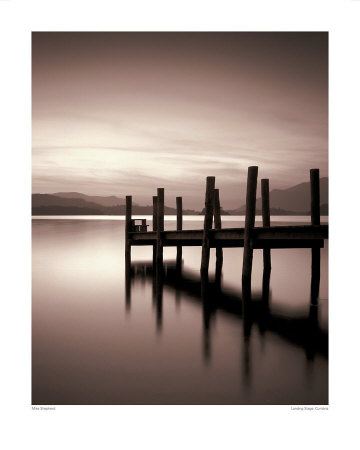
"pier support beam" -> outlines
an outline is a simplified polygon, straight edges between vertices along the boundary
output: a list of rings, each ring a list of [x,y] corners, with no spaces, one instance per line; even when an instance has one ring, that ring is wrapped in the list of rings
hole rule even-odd
[[[153,231],[157,231],[157,226],[158,218],[157,220],[158,208],[158,198],[157,196],[153,196],[153,216],[152,223]],[[157,247],[155,243],[153,246],[153,263],[155,269],[156,257]]]
[[[269,179],[261,179],[261,186],[262,208],[262,217],[263,227],[266,228],[270,227],[270,211],[269,188]],[[264,272],[271,272],[271,249],[263,249],[263,260]]]
[[[214,221],[214,229],[222,229],[221,216],[221,211],[219,193],[219,189],[214,189],[213,194]],[[221,284],[221,278],[223,262],[223,251],[222,247],[216,247],[216,263],[215,278],[218,288]]]
[[[208,272],[210,255],[209,232],[212,227],[213,211],[213,191],[215,187],[215,176],[209,176],[206,180],[205,208],[205,212],[204,225],[202,247],[201,271],[201,276],[208,277]]]
[[[129,234],[131,230],[132,206],[132,196],[126,196],[126,205],[125,228],[125,288],[126,296],[125,294],[126,304],[126,309],[129,310],[131,301],[131,240]]]
[[[163,275],[163,249],[162,234],[161,234],[164,230],[164,188],[157,188],[157,207],[156,230],[157,234],[156,247],[156,266],[155,281],[156,285],[155,289],[156,295],[156,305],[157,325],[157,329],[160,333],[162,326],[162,309]]]
[[[183,224],[182,201],[182,197],[176,197],[177,220],[177,225],[176,229],[178,230],[182,230]],[[176,268],[179,273],[181,273],[182,263],[182,246],[177,246],[176,264]]]
[[[242,276],[243,298],[247,300],[251,300],[251,279],[253,255],[253,248],[251,240],[251,232],[255,224],[256,202],[257,179],[258,173],[258,166],[252,166],[248,168],[247,186],[246,203],[246,211],[244,235],[244,243],[243,266]]]
[[[320,226],[320,188],[319,173],[319,169],[311,169],[310,172],[311,205],[311,224],[316,226]],[[312,257],[311,274],[311,304],[317,304],[318,300],[319,293],[320,277],[320,248],[314,246],[311,250]]]
[[[157,191],[157,199],[158,197],[157,206],[157,250],[156,255],[157,265],[161,264],[162,266],[163,258],[163,246],[161,232],[164,231],[164,188],[158,188]]]

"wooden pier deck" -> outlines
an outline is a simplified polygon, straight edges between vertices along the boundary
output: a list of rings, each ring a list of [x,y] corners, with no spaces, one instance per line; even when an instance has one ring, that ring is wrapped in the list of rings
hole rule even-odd
[[[126,270],[129,271],[131,266],[131,246],[148,245],[153,247],[153,260],[157,268],[155,277],[160,278],[163,268],[163,247],[177,246],[177,263],[181,266],[183,246],[201,246],[202,252],[200,272],[202,278],[205,283],[208,276],[208,272],[210,256],[210,248],[216,248],[216,271],[220,275],[223,262],[223,255],[222,248],[237,247],[243,247],[242,281],[244,296],[251,299],[251,282],[253,251],[260,248],[263,252],[264,272],[271,272],[271,249],[307,248],[311,249],[311,293],[312,303],[316,303],[318,298],[320,278],[320,251],[324,246],[324,240],[328,238],[328,225],[320,225],[320,202],[319,169],[310,169],[310,191],[311,225],[279,226],[271,226],[270,219],[270,204],[269,179],[261,179],[262,219],[263,227],[255,227],[255,221],[258,166],[248,167],[245,226],[234,228],[222,228],[219,190],[215,188],[215,177],[207,177],[206,182],[204,225],[203,229],[183,230],[182,203],[182,197],[176,197],[177,215],[177,230],[164,230],[164,188],[157,188],[157,196],[153,196],[153,231],[147,231],[146,219],[141,219],[141,225],[132,217],[132,196],[126,196],[125,256],[126,262]]]
[[[253,249],[300,248],[308,248],[317,247],[322,248],[324,245],[324,239],[328,239],[328,225],[321,225],[317,226],[307,225],[301,226],[275,226],[266,228],[262,227],[254,227],[251,231],[251,240]],[[203,236],[203,229],[196,229],[194,230],[178,230],[164,231],[160,233],[162,245],[166,247],[171,246],[202,246]],[[227,228],[225,229],[213,229],[209,230],[209,245],[211,248],[224,247],[244,247],[244,238],[245,228]],[[129,232],[129,238],[131,241],[131,245],[152,245],[156,244],[157,238],[157,232]]]

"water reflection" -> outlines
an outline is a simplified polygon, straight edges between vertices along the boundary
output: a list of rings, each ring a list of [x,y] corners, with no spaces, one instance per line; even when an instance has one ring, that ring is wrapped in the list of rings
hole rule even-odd
[[[242,325],[242,335],[243,345],[242,364],[244,382],[248,387],[251,383],[252,374],[251,359],[251,336],[255,323],[262,338],[262,348],[264,352],[265,340],[265,333],[270,332],[275,333],[292,344],[303,349],[307,360],[306,369],[308,373],[316,354],[328,357],[328,339],[327,332],[319,328],[318,319],[318,305],[310,304],[308,315],[289,317],[285,308],[275,312],[271,310],[270,270],[263,270],[262,291],[252,292],[250,298],[248,291],[242,293],[238,291],[223,288],[219,282],[221,275],[218,271],[212,281],[206,274],[201,277],[192,272],[179,267],[179,261],[165,263],[161,268],[148,262],[140,262],[132,264],[130,271],[126,271],[126,295],[130,297],[127,289],[131,284],[131,280],[137,280],[143,282],[147,279],[151,280],[153,289],[153,297],[156,308],[156,328],[160,333],[163,322],[163,292],[164,286],[174,288],[176,295],[176,303],[180,302],[181,293],[187,293],[184,297],[198,302],[202,309],[203,340],[202,345],[203,359],[206,365],[210,363],[212,352],[212,327],[218,310],[228,313]]]
[[[210,277],[203,285],[198,272],[201,253],[196,247],[183,248],[182,254],[185,264],[176,264],[176,249],[164,249],[164,257],[175,261],[164,265],[163,279],[155,277],[156,268],[152,267],[151,248],[131,247],[132,261],[149,261],[142,264],[125,264],[124,222],[118,221],[54,220],[34,221],[33,232],[32,380],[32,403],[37,404],[326,404],[328,400],[327,331],[327,248],[322,253],[321,285],[319,307],[308,307],[310,290],[310,252],[306,250],[281,250],[272,252],[272,274],[262,274],[263,261],[260,252],[255,252],[252,301],[244,306],[241,288],[241,249],[224,249],[223,269],[216,273],[215,263],[210,268]],[[193,221],[187,227],[194,228]]]

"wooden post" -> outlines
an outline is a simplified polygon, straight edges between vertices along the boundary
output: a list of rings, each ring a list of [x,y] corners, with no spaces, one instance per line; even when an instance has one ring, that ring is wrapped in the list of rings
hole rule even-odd
[[[269,188],[269,179],[262,179],[261,182],[262,209],[262,215],[263,227],[270,227],[270,211]],[[263,261],[264,271],[271,272],[271,249],[263,249]]]
[[[162,322],[162,306],[163,284],[163,248],[161,232],[164,231],[164,188],[157,188],[157,227],[156,256],[156,271],[155,275],[156,281],[156,300],[157,322],[157,330],[161,332]]]
[[[158,202],[158,198],[157,196],[153,196],[153,215],[152,224],[153,231],[157,231],[157,223],[158,221],[157,216]],[[155,267],[156,258],[157,246],[155,243],[153,246],[153,266]]]
[[[219,189],[214,189],[213,193],[214,223],[214,229],[222,229],[221,216],[221,211],[219,195]],[[222,247],[216,247],[216,265],[215,278],[217,286],[219,287],[221,283],[221,275],[223,263],[223,251]]]
[[[126,196],[126,211],[125,226],[125,230],[126,240],[130,239],[129,238],[129,234],[131,225],[132,211],[132,196]]]
[[[131,241],[129,233],[130,233],[131,229],[132,205],[132,196],[126,196],[126,206],[125,229],[125,277],[126,305],[126,309],[129,310],[131,301]]]
[[[164,188],[158,188],[157,191],[158,202],[157,207],[157,248],[156,255],[157,263],[158,267],[161,267],[163,262],[163,247],[161,237],[161,232],[164,231]]]
[[[126,257],[130,257],[131,259],[131,241],[129,233],[130,233],[131,229],[132,206],[132,196],[126,196],[126,207],[125,228],[125,253]]]
[[[177,230],[182,230],[183,223],[182,210],[182,197],[176,197],[177,218]],[[177,246],[176,267],[178,272],[181,272],[182,264],[182,246]]]
[[[158,202],[158,198],[157,196],[153,196],[153,231],[157,231],[157,214]]]
[[[258,166],[252,166],[248,168],[247,186],[246,203],[246,215],[245,220],[244,241],[243,268],[242,274],[243,296],[244,300],[251,298],[251,278],[253,255],[253,249],[251,241],[251,231],[255,224],[256,202],[257,179],[258,173]]]
[[[320,225],[320,188],[319,173],[319,169],[311,169],[310,172],[311,197],[311,221],[312,225]]]
[[[311,205],[311,224],[315,226],[320,225],[320,190],[319,169],[311,169],[310,172]],[[311,286],[311,304],[317,304],[319,294],[320,274],[320,247],[313,247],[311,250],[312,255]]]
[[[209,234],[210,230],[212,226],[213,212],[213,191],[215,187],[215,176],[209,176],[206,180],[205,208],[204,229],[203,233],[202,250],[201,271],[201,275],[208,276],[208,271],[210,255]]]

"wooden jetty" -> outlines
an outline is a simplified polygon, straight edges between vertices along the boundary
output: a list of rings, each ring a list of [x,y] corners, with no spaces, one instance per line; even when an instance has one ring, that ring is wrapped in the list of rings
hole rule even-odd
[[[215,177],[211,176],[206,178],[204,229],[182,230],[182,197],[176,197],[177,215],[177,230],[164,230],[164,188],[158,188],[157,195],[153,197],[153,231],[147,231],[146,221],[142,220],[139,226],[132,217],[132,196],[126,196],[126,211],[125,242],[126,268],[131,266],[131,247],[141,245],[153,246],[153,260],[156,264],[158,276],[162,272],[163,256],[163,247],[173,246],[177,248],[177,256],[178,266],[181,266],[182,246],[202,246],[202,254],[200,271],[202,278],[207,278],[210,258],[210,248],[216,248],[216,265],[218,273],[221,273],[223,258],[222,248],[233,247],[244,247],[242,274],[243,291],[247,292],[247,297],[251,299],[251,282],[253,250],[258,249],[263,249],[264,272],[269,274],[271,269],[271,249],[307,248],[311,249],[312,261],[311,294],[312,302],[316,303],[318,298],[320,277],[320,250],[324,245],[324,239],[328,239],[328,225],[320,225],[320,196],[319,169],[310,169],[310,185],[311,225],[281,226],[270,226],[270,210],[269,179],[261,179],[262,214],[263,226],[255,227],[256,198],[258,171],[257,165],[248,168],[245,223],[245,227],[227,228],[222,228],[219,190],[215,188]],[[214,229],[212,226],[214,220]]]

